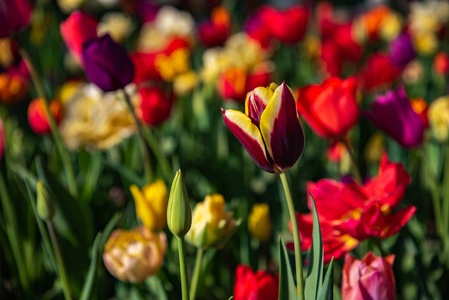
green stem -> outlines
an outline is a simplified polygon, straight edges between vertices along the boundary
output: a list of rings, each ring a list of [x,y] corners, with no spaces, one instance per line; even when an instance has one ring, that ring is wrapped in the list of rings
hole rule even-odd
[[[52,221],[47,221],[47,224],[54,250],[58,268],[63,290],[64,296],[66,300],[72,300],[71,296],[68,282],[67,275],[64,263],[62,256],[57,238]]]
[[[143,128],[142,124],[136,114],[130,98],[127,92],[123,89],[124,96],[128,107],[131,112],[136,124],[141,145],[143,153],[144,164],[144,170],[147,183],[153,182],[154,179],[151,164],[151,160],[149,151],[148,146],[146,142],[145,137],[143,133]]]
[[[201,272],[202,263],[204,251],[201,247],[197,249],[197,253],[193,275],[191,284],[190,295],[190,300],[194,300],[196,296],[196,293],[198,288],[199,280]]]
[[[184,237],[181,238],[177,237],[178,245],[179,262],[180,268],[181,285],[182,289],[182,300],[189,300],[189,289],[188,284],[187,269],[186,265],[185,260]]]
[[[75,174],[73,168],[69,155],[63,144],[62,139],[55,120],[52,113],[51,113],[49,101],[47,97],[41,80],[27,52],[22,48],[20,48],[20,53],[26,64],[30,74],[35,86],[38,96],[43,100],[48,119],[52,134],[54,139],[63,164],[66,175],[69,188],[71,194],[74,198],[78,198],[78,191],[77,187]]]
[[[348,140],[345,138],[343,136],[340,140],[344,145],[350,156],[351,163],[351,167],[352,173],[356,181],[360,184],[362,183],[362,179],[360,171],[357,164],[354,151]]]
[[[164,154],[162,152],[160,148],[159,144],[157,140],[154,136],[150,128],[144,128],[144,133],[146,140],[148,144],[155,156],[164,176],[164,177],[167,181],[168,182],[172,180],[172,170],[168,161]]]
[[[294,241],[295,263],[296,269],[297,287],[299,296],[299,300],[305,300],[304,292],[304,288],[303,269],[302,262],[300,241],[299,230],[293,200],[290,191],[287,178],[285,173],[281,173],[280,175],[287,202],[291,221],[292,225],[293,237]]]
[[[447,248],[449,244],[448,242],[449,232],[449,145],[445,143],[444,147],[444,151],[445,155],[444,160],[445,160],[444,165],[444,173],[442,189],[443,209],[442,211],[443,215],[443,222],[442,235],[445,234],[442,236],[444,249],[444,253],[443,258],[446,259],[448,252],[447,254],[448,249]]]

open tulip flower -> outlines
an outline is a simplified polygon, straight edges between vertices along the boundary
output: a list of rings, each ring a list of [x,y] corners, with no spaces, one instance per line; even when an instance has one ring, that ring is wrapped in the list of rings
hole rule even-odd
[[[383,239],[396,234],[408,221],[415,213],[416,207],[409,205],[395,213],[391,213],[398,205],[404,196],[406,188],[411,183],[411,178],[400,163],[391,163],[385,154],[381,161],[378,175],[363,186],[361,186],[354,182],[339,182],[325,178],[315,183],[309,183],[307,189],[309,193],[313,195],[319,217],[324,249],[324,261],[329,262],[333,255],[337,260],[357,246],[359,242],[372,237]],[[305,215],[297,214],[299,227],[302,239],[302,248],[310,249],[312,240],[312,213]]]
[[[272,83],[268,88],[259,87],[248,93],[245,105],[245,113],[234,110],[222,110],[223,117],[226,124],[231,131],[242,144],[259,167],[268,172],[273,173],[282,173],[286,171],[295,164],[303,150],[304,146],[304,134],[295,109],[295,99],[293,93],[284,82],[279,86]]]

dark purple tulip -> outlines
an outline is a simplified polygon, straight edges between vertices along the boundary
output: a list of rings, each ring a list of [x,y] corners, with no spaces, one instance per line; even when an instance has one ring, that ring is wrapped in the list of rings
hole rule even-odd
[[[0,38],[11,36],[12,32],[18,31],[28,26],[30,19],[32,6],[28,0],[0,0]]]
[[[124,88],[128,84],[132,82],[134,75],[134,66],[125,49],[119,44],[113,41],[111,37],[107,34],[105,35],[84,43],[82,56],[85,72],[89,80],[106,92],[113,91]]]
[[[410,37],[407,33],[403,33],[392,41],[389,46],[389,54],[390,58],[394,64],[400,67],[404,67],[406,65],[416,57],[416,53],[413,46],[412,41]]]
[[[418,147],[423,141],[424,124],[418,114],[413,109],[403,88],[401,87],[396,91],[389,91],[384,95],[377,96],[376,100],[371,104],[371,111],[365,113],[366,116],[379,128],[384,131],[394,139],[401,145],[406,148]]]

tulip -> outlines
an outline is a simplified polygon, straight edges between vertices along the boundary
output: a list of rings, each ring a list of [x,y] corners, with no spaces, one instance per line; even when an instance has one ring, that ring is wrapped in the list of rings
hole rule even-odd
[[[412,41],[410,37],[407,33],[403,33],[390,43],[389,48],[389,55],[394,64],[395,64],[399,67],[403,67],[406,65],[416,57],[416,53],[413,46]]]
[[[359,75],[358,79],[362,84],[363,88],[368,91],[372,90],[379,87],[391,85],[392,82],[397,79],[403,69],[394,64],[389,56],[385,54],[381,53],[376,53],[369,58],[364,69]]]
[[[399,163],[391,163],[385,154],[381,160],[378,175],[362,186],[351,180],[340,182],[328,179],[323,179],[315,183],[310,182],[307,186],[307,193],[313,195],[318,214],[323,242],[324,261],[328,263],[332,257],[339,259],[352,250],[362,241],[372,237],[384,239],[394,235],[402,228],[415,213],[416,207],[409,205],[392,213],[400,203],[411,180],[410,176],[404,169],[403,165]],[[305,250],[310,249],[312,241],[313,218],[312,213],[306,214],[297,213],[299,230],[301,235],[301,247]],[[309,197],[309,209],[311,206],[311,198]]]
[[[2,119],[0,117],[0,161],[1,161],[4,155],[5,151],[5,137],[3,125]]]
[[[426,101],[422,98],[415,98],[410,101],[412,107],[414,111],[418,114],[422,121],[424,126],[426,129],[429,128],[428,111],[428,105]]]
[[[139,89],[138,93],[140,97],[140,110],[138,110],[139,115],[140,114],[142,121],[146,124],[150,126],[156,126],[162,124],[170,115],[172,108],[174,100],[173,94],[167,96],[162,88],[155,86],[149,87],[143,87]]]
[[[400,88],[396,91],[389,91],[384,95],[378,96],[371,106],[371,111],[367,112],[366,116],[373,121],[376,126],[384,131],[405,148],[411,148],[419,146],[423,142],[424,136],[424,125],[420,117],[413,109],[403,88]]]
[[[391,255],[387,257],[377,257],[373,252],[369,252],[362,260],[358,260],[350,255],[346,254],[345,264],[342,273],[342,299],[347,300],[392,300],[396,299],[395,289],[395,280],[392,268],[395,256]]]
[[[433,63],[433,68],[436,73],[441,76],[444,76],[448,74],[449,70],[449,59],[448,55],[444,52],[439,52],[435,57]]]
[[[258,42],[260,46],[260,47],[265,49],[269,47],[271,41],[271,37],[269,29],[265,26],[261,18],[260,14],[254,14],[256,15],[250,17],[247,21],[245,25],[245,30],[249,38]]]
[[[254,273],[249,266],[239,265],[236,270],[236,277],[234,287],[234,300],[271,300],[278,299],[279,281],[278,276],[272,275],[265,271],[258,271]]]
[[[134,75],[134,66],[125,49],[120,45],[113,41],[111,37],[107,34],[103,36],[87,42],[83,46],[82,58],[83,60],[86,74],[89,80],[106,92],[122,89],[128,84],[132,82]]]
[[[446,97],[441,97],[433,101],[430,105],[428,112],[428,117],[430,125],[431,133],[434,138],[441,142],[447,141],[449,136],[449,96],[444,96]]]
[[[211,20],[200,25],[198,29],[198,35],[202,43],[207,47],[214,47],[223,45],[229,35],[230,31],[230,16],[229,12],[226,8],[222,7],[216,7],[212,12],[211,16]]]
[[[188,197],[186,189],[181,170],[178,170],[172,183],[167,210],[167,224],[169,229],[175,236],[179,238],[183,238],[189,231],[191,227],[192,221],[192,216]]]
[[[277,8],[269,6],[262,7],[259,12],[265,25],[269,30],[272,37],[283,43],[290,44],[298,43],[304,35],[306,31],[309,18],[309,9],[306,7],[302,7],[295,5],[284,11],[275,9]]]
[[[349,129],[356,125],[360,115],[360,112],[356,97],[357,97],[357,85],[355,79],[351,77],[345,80],[334,77],[327,80],[321,85],[312,85],[299,89],[298,93],[297,108],[300,115],[302,115],[315,132],[324,137],[337,137],[345,135]]]
[[[54,218],[53,217],[56,212],[56,206],[53,200],[49,194],[45,186],[42,182],[43,181],[38,181],[37,184],[37,200],[36,198],[37,204],[36,203],[37,208],[37,212],[40,218],[45,221],[50,221]]]
[[[29,74],[25,63],[22,59],[18,65],[10,66],[5,72],[0,74],[0,103],[13,103],[22,100],[26,95],[28,91],[29,78]]]
[[[61,23],[60,28],[61,35],[64,41],[72,54],[80,64],[82,59],[81,57],[83,50],[83,45],[84,43],[97,38],[97,27],[98,23],[96,19],[89,15],[83,12],[79,11],[75,11],[63,22]]]
[[[195,207],[192,214],[192,226],[186,237],[187,241],[197,247],[205,249],[205,248],[222,246],[225,241],[230,237],[233,232],[233,230],[236,226],[236,222],[232,217],[232,212],[225,211],[225,204],[223,196],[219,194],[215,194],[206,196],[203,202],[198,203]]]
[[[154,183],[146,185],[140,190],[136,185],[132,185],[130,188],[132,194],[136,205],[136,215],[142,222],[144,226],[153,231],[158,231],[163,230],[166,224],[166,215],[168,199],[168,191],[164,182],[159,179],[154,182]]]
[[[222,110],[223,117],[226,124],[231,131],[245,148],[258,166],[264,170],[271,173],[283,173],[295,164],[302,152],[305,142],[303,130],[299,122],[295,107],[295,98],[292,92],[285,82],[278,86],[272,83],[268,88],[259,87],[250,92],[247,96],[245,107],[245,113],[234,110]]]
[[[156,274],[162,265],[164,258],[167,245],[166,235],[162,232],[157,234],[145,227],[141,226],[129,231],[118,229],[113,231],[106,244],[104,249],[103,258],[104,263],[108,271],[114,276],[122,281],[134,283],[142,283],[148,276]]]
[[[28,26],[30,21],[31,13],[32,8],[29,0],[9,0],[3,1],[0,5],[0,38],[11,36],[15,32],[23,29]]]
[[[40,98],[32,100],[28,108],[28,120],[31,127],[36,134],[42,135],[47,134],[51,132],[51,130],[48,118],[47,112],[45,108],[44,100]],[[62,118],[63,112],[63,108],[61,102],[54,99],[50,104],[50,110],[58,126]]]
[[[255,204],[252,208],[248,218],[248,229],[251,235],[251,236],[264,243],[269,241],[271,234],[272,229],[270,216],[270,212],[268,204],[264,203],[260,204]]]

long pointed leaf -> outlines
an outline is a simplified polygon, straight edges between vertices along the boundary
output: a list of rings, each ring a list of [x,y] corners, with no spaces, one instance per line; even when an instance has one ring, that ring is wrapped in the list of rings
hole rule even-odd
[[[280,265],[279,278],[279,300],[298,300],[298,298],[293,275],[288,255],[285,245],[281,238],[279,238],[279,261]]]
[[[333,266],[334,258],[332,257],[331,261],[328,268],[326,275],[324,279],[323,285],[319,294],[318,299],[319,300],[333,300]]]
[[[313,196],[311,195],[312,208],[313,218],[313,223],[312,246],[309,255],[309,261],[308,272],[305,285],[305,295],[306,299],[310,300],[317,299],[318,295],[320,291],[322,282],[323,274],[323,246],[320,227],[318,216],[316,209],[315,202]]]

